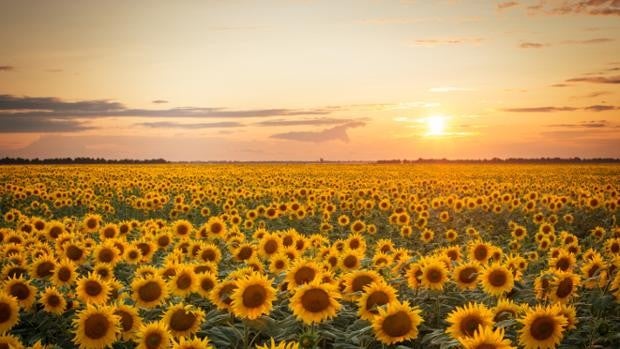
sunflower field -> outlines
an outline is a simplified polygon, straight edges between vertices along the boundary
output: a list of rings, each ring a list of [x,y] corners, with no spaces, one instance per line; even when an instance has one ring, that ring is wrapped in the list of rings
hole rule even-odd
[[[0,166],[0,348],[284,348],[465,348],[469,349],[548,348],[620,348],[620,228],[617,224],[620,201],[620,166],[600,164],[473,165],[277,164],[169,164],[157,165]]]

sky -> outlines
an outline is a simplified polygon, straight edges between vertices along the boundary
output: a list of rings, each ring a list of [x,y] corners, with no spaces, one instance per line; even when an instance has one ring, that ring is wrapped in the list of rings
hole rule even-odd
[[[466,159],[521,157],[620,157],[620,0],[518,0],[512,1],[468,0],[307,0],[104,1],[0,1],[0,156],[39,158],[88,156],[110,158],[164,158],[171,161],[214,160],[364,160],[433,158]]]

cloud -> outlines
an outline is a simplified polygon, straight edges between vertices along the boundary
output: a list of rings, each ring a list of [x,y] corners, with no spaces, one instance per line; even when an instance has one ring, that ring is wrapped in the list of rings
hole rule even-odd
[[[281,133],[272,135],[271,138],[299,141],[302,142],[311,142],[320,143],[335,140],[340,140],[344,142],[348,142],[349,138],[346,131],[350,128],[362,127],[366,125],[364,122],[356,121],[315,132],[311,131]]]
[[[519,4],[519,2],[515,1],[504,1],[506,2],[501,2],[497,4],[497,8],[498,10],[502,10],[518,6]]]
[[[585,107],[584,110],[589,111],[593,111],[598,112],[614,110],[619,110],[620,108],[620,107],[607,105],[590,105],[592,106]]]
[[[577,14],[596,15],[606,15],[615,16],[620,15],[620,1],[616,0],[538,0],[536,4],[532,5],[527,8],[530,14],[563,15]]]
[[[46,72],[53,73],[59,73],[65,71],[62,69],[47,69]]]
[[[553,124],[547,126],[551,127],[572,128],[604,128],[610,126],[610,123],[606,120],[592,120],[588,121],[583,121],[579,123],[566,124]]]
[[[473,90],[469,88],[468,88],[449,86],[444,86],[442,87],[434,87],[429,89],[429,92],[438,93],[456,92],[471,91]]]
[[[541,48],[549,46],[550,45],[545,43],[529,42],[523,42],[518,46],[521,48],[529,49],[530,48]]]
[[[614,76],[610,77],[602,76],[588,76],[586,77],[580,77],[568,79],[565,81],[570,82],[586,82],[590,83],[611,84],[620,84],[620,76]]]
[[[15,70],[15,67],[8,65],[0,65],[0,72],[7,71],[11,71]]]
[[[597,91],[582,95],[574,97],[576,98],[594,98],[598,97],[612,94],[612,92],[608,91]]]
[[[506,108],[501,110],[507,112],[530,113],[546,113],[555,112],[572,111],[579,110],[579,108],[571,107],[561,107],[546,106],[542,107],[535,107],[513,108]]]
[[[246,125],[236,122],[222,122],[200,123],[187,123],[169,122],[163,121],[161,122],[148,122],[133,124],[136,126],[142,126],[152,128],[172,128],[193,129],[216,128],[226,128],[243,127]]]
[[[361,120],[350,119],[328,118],[315,118],[313,119],[287,120],[283,119],[271,120],[267,120],[256,123],[255,125],[262,126],[272,127],[285,126],[305,126],[328,125],[336,125],[345,124]]]
[[[454,45],[475,44],[479,44],[485,39],[477,37],[473,37],[469,38],[449,38],[427,39],[417,39],[408,46],[415,46],[430,47],[446,45]]]
[[[555,83],[557,84],[552,84],[551,87],[566,87],[571,86],[570,84],[560,83]]]
[[[615,41],[614,39],[610,38],[592,38],[594,39],[574,40],[570,40],[562,41],[562,44],[595,44],[611,42]]]
[[[152,103],[155,104],[165,104],[169,102],[167,100],[157,99],[155,100],[153,100]]]
[[[84,122],[76,120],[56,119],[43,119],[36,117],[9,117],[0,117],[0,133],[42,133],[75,132],[87,130],[94,128],[84,124]]]
[[[560,107],[549,106],[537,107],[513,108],[507,108],[501,110],[507,112],[528,113],[541,113],[564,112],[568,112],[581,110],[586,111],[600,112],[614,110],[619,110],[620,107],[607,105],[592,105],[580,108],[576,107],[570,107],[566,106]]]
[[[189,107],[165,109],[131,109],[120,103],[107,100],[93,100],[69,102],[53,97],[22,97],[10,95],[0,95],[0,121],[4,117],[10,116],[52,118],[88,118],[111,117],[187,117],[210,118],[238,118],[284,116],[315,115],[323,115],[332,113],[332,109],[328,108],[300,109],[264,109],[242,110],[231,110],[223,108],[199,107]]]

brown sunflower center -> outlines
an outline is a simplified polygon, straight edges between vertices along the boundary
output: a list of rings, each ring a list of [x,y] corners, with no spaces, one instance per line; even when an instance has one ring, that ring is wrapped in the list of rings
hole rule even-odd
[[[162,294],[162,290],[160,285],[155,281],[148,281],[138,289],[138,294],[141,300],[148,302],[156,301]]]
[[[277,269],[283,269],[285,265],[285,262],[282,260],[277,260],[275,263],[276,270]]]
[[[240,260],[245,260],[249,259],[252,255],[253,251],[251,247],[245,246],[241,248],[238,253],[237,256]]]
[[[473,336],[473,335],[480,325],[484,324],[483,323],[481,318],[475,315],[468,315],[462,319],[459,327],[461,332],[470,337]]]
[[[96,219],[92,218],[88,219],[86,224],[89,229],[93,229],[97,227],[97,223],[98,223]]]
[[[297,270],[294,275],[294,278],[297,285],[300,285],[305,284],[311,281],[315,278],[316,274],[316,271],[312,268],[307,266],[303,266]]]
[[[66,253],[67,257],[72,260],[78,260],[83,257],[84,252],[82,249],[74,245],[71,245],[67,248]]]
[[[412,322],[410,316],[404,311],[399,311],[395,313],[387,316],[386,316],[382,324],[382,329],[385,333],[391,337],[399,337],[404,336],[412,330]]]
[[[245,307],[250,308],[256,308],[262,306],[265,302],[267,296],[267,292],[265,288],[261,285],[249,285],[244,291],[242,295],[243,303]]]
[[[426,277],[429,282],[432,283],[438,283],[442,280],[443,276],[443,274],[441,270],[437,268],[430,268],[426,273]]]
[[[358,259],[356,256],[352,255],[348,255],[348,256],[344,258],[343,263],[347,268],[352,268],[356,266]]]
[[[145,337],[145,341],[146,347],[150,349],[153,348],[159,348],[164,339],[161,333],[153,331],[154,332],[149,332]]]
[[[491,285],[495,287],[499,287],[504,286],[507,282],[508,278],[506,274],[503,270],[493,270],[489,275],[488,280]]]
[[[267,254],[272,254],[276,252],[278,247],[278,243],[274,240],[270,240],[265,243],[264,250]]]
[[[387,294],[383,291],[375,291],[370,294],[369,295],[366,301],[366,309],[370,312],[374,314],[378,314],[378,310],[376,308],[384,305],[389,303],[389,298]]]
[[[573,289],[573,280],[569,277],[565,278],[559,282],[557,288],[556,293],[557,297],[562,298],[564,298],[570,295]]]
[[[169,326],[171,330],[176,331],[186,331],[190,329],[195,323],[197,319],[195,315],[190,312],[185,311],[185,309],[179,309],[174,312],[170,318]]]
[[[58,279],[63,282],[66,282],[70,280],[72,274],[70,269],[66,267],[62,267],[58,270],[57,275]]]
[[[315,313],[321,312],[325,310],[329,307],[330,303],[330,298],[328,292],[322,289],[318,288],[313,288],[304,292],[301,298],[301,303],[304,309],[310,312]]]
[[[101,250],[99,254],[99,261],[106,263],[109,263],[113,261],[115,254],[112,250],[108,248],[105,248]]]
[[[103,289],[102,285],[98,282],[93,280],[88,280],[85,284],[84,288],[86,293],[90,296],[95,296],[99,295],[102,291]]]
[[[176,285],[179,289],[184,290],[185,290],[191,287],[192,280],[191,276],[186,273],[183,273],[178,277],[176,281]]]
[[[44,261],[37,266],[36,272],[39,277],[46,277],[51,275],[54,268],[54,263],[48,261]]]
[[[122,310],[117,310],[113,313],[121,318],[120,319],[120,320],[123,332],[125,332],[129,331],[133,328],[134,320],[132,315],[126,311]]]
[[[61,301],[59,296],[58,295],[52,294],[47,297],[47,304],[52,307],[56,307],[60,305]]]
[[[216,257],[216,254],[214,250],[210,249],[206,249],[201,252],[201,258],[205,261],[215,261]]]
[[[220,233],[222,230],[222,225],[219,223],[213,223],[210,228],[211,233],[216,234]]]
[[[51,228],[49,232],[49,236],[53,238],[54,239],[58,237],[62,232],[62,228],[57,226],[55,226]]]
[[[353,279],[351,284],[352,290],[352,292],[357,292],[362,291],[365,286],[373,282],[374,280],[371,276],[362,274],[354,278]]]
[[[459,281],[463,283],[468,284],[475,282],[477,278],[477,268],[473,267],[466,267],[459,272],[458,277]]]
[[[2,302],[1,304],[0,302],[0,324],[4,323],[5,322],[10,319],[13,313],[13,311],[10,305],[6,303]]]
[[[487,258],[488,252],[486,246],[480,245],[481,246],[477,246],[474,251],[474,256],[476,260],[481,261],[485,260]]]
[[[215,286],[213,280],[212,280],[209,278],[203,278],[200,283],[200,285],[201,289],[208,292],[209,291]]]
[[[93,339],[99,339],[105,336],[110,328],[110,322],[106,316],[102,314],[96,313],[91,315],[85,320],[84,324],[84,328],[85,334],[88,338]]]
[[[185,235],[189,232],[189,228],[185,225],[179,225],[177,228],[177,234],[180,235]]]
[[[530,333],[533,338],[539,341],[545,340],[549,338],[553,335],[555,326],[555,322],[553,318],[549,316],[542,316],[535,319],[531,324],[530,329]]]
[[[16,283],[11,286],[10,290],[10,294],[15,297],[19,300],[23,300],[27,299],[30,295],[30,289],[25,284],[21,283]]]

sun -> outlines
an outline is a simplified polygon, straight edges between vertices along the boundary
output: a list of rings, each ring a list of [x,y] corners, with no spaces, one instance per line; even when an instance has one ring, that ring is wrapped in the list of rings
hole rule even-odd
[[[426,135],[429,136],[440,136],[445,134],[445,117],[441,116],[433,116],[426,118],[426,122],[427,130]]]

